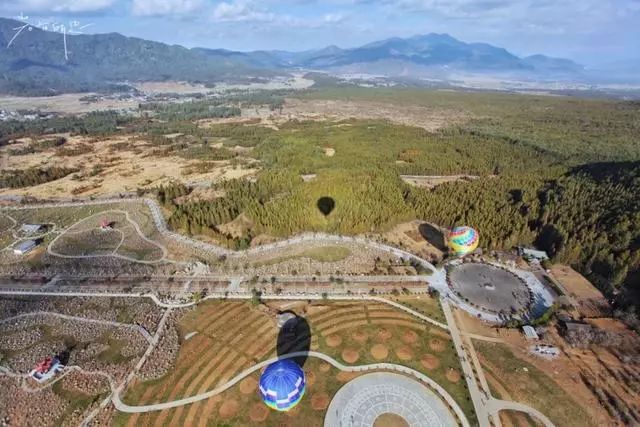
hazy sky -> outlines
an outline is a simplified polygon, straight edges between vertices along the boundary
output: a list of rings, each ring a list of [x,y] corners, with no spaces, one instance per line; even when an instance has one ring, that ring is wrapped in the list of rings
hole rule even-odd
[[[587,65],[640,58],[640,0],[260,0],[0,0],[0,15],[7,17],[26,16],[35,25],[40,21],[55,21],[68,26],[72,19],[83,25],[91,24],[84,32],[114,32],[188,46],[219,47],[240,50],[269,49],[304,50],[333,44],[343,47],[351,47],[393,36],[408,36],[432,32],[447,33],[466,42],[482,41],[504,47],[518,55],[538,53],[571,58]]]

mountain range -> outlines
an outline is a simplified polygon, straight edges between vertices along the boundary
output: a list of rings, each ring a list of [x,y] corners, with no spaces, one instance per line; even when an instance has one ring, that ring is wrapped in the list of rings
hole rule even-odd
[[[67,92],[110,90],[124,82],[178,80],[212,84],[222,81],[237,81],[250,78],[283,75],[295,70],[323,71],[333,73],[351,73],[416,78],[428,77],[443,78],[459,73],[497,77],[510,76],[529,79],[581,79],[585,68],[571,60],[538,55],[519,57],[502,48],[483,43],[465,43],[447,34],[428,34],[405,38],[392,38],[371,43],[356,48],[344,49],[334,46],[301,52],[275,51],[238,52],[222,49],[188,48],[124,36],[116,33],[87,35],[67,35],[67,53],[66,58],[62,34],[29,27],[9,43],[23,23],[0,17],[0,92],[27,95],[45,95]]]

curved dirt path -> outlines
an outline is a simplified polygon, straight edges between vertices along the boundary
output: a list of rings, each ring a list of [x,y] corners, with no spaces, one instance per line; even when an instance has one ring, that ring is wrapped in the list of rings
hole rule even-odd
[[[83,259],[107,257],[113,257],[144,264],[157,264],[168,260],[166,259],[168,252],[164,246],[146,237],[137,223],[132,219],[127,211],[117,209],[113,209],[97,213],[84,218],[69,226],[51,241],[47,248],[47,253],[53,256],[70,259]],[[54,246],[58,240],[63,237],[69,232],[69,234],[76,234],[88,230],[82,230],[77,232],[69,231],[78,225],[96,216],[102,216],[108,213],[114,213],[123,214],[129,225],[127,226],[132,226],[140,238],[149,244],[158,248],[162,252],[162,256],[156,260],[141,260],[116,253],[125,241],[125,236],[121,229],[115,229],[121,236],[120,241],[111,253],[106,254],[88,255],[68,255],[59,253],[54,250]]]

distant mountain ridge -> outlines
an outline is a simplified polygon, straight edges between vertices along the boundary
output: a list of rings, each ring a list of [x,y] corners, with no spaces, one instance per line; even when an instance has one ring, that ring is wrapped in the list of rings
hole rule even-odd
[[[505,49],[484,43],[464,43],[447,34],[430,33],[406,38],[391,38],[370,43],[360,47],[347,49],[331,46],[322,49],[299,52],[267,51],[241,52],[228,53],[248,65],[267,68],[289,68],[294,67],[319,70],[359,72],[363,73],[396,75],[398,69],[410,70],[415,74],[421,70],[425,73],[459,71],[485,74],[515,72],[536,77],[556,77],[577,75],[583,71],[585,67],[568,59],[550,57],[543,55],[535,55],[523,58],[516,56]],[[206,55],[219,55],[221,50],[200,48],[196,49]]]
[[[491,75],[515,74],[535,78],[572,78],[580,75],[585,68],[571,60],[537,55],[521,58],[502,48],[483,43],[464,43],[447,34],[428,34],[405,38],[391,38],[370,43],[356,48],[344,49],[334,46],[300,52],[291,52],[279,50],[267,51],[239,52],[225,49],[189,48],[124,36],[117,33],[67,36],[69,59],[65,60],[61,34],[33,28],[20,34],[8,48],[8,43],[23,23],[0,17],[0,92],[24,95],[48,95],[57,93],[108,90],[124,82],[177,80],[207,83],[286,74],[294,70],[316,70],[338,73],[354,73],[414,77],[430,76],[444,78],[458,72]]]

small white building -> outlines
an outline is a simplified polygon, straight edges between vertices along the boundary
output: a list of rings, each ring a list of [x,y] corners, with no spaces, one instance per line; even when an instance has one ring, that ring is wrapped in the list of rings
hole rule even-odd
[[[537,340],[540,338],[539,337],[534,327],[533,327],[529,325],[526,325],[522,327],[523,332],[528,340]]]
[[[21,242],[16,246],[15,246],[13,250],[15,255],[24,255],[28,253],[36,247],[38,246],[38,243],[34,240],[28,240]]]
[[[21,224],[23,225],[19,228],[21,232],[28,235],[37,233],[45,230],[45,226],[41,224]]]
[[[535,260],[540,262],[541,261],[548,260],[549,258],[548,254],[544,251],[528,248],[518,247],[518,254],[524,258],[529,261]]]

